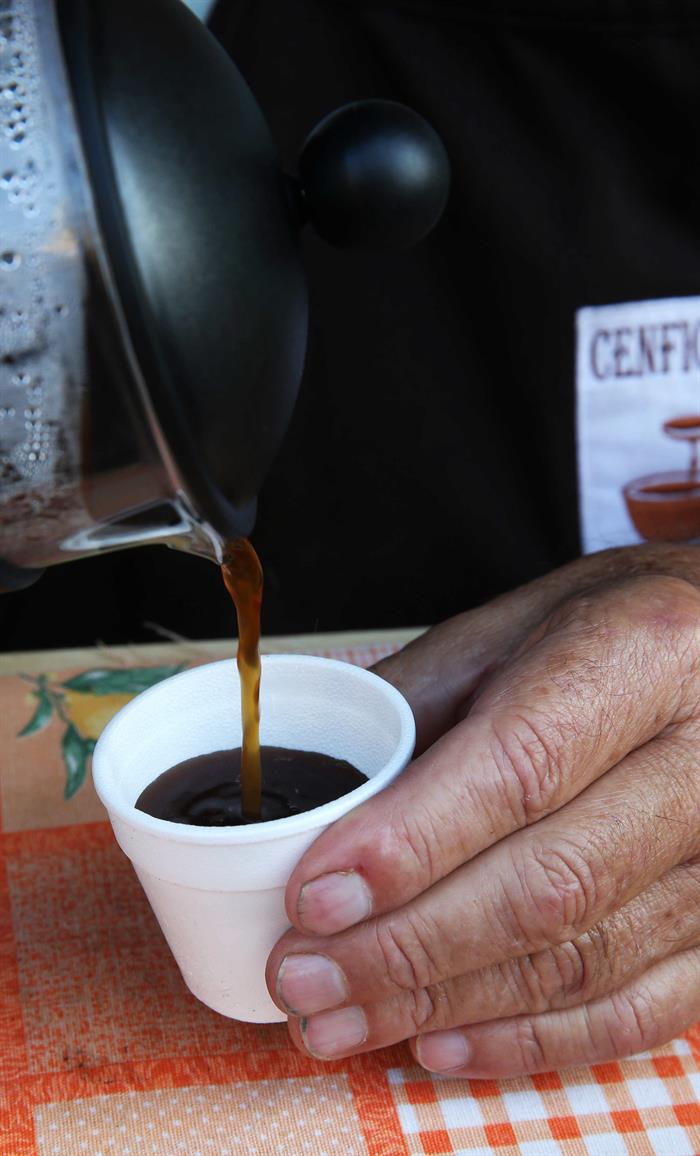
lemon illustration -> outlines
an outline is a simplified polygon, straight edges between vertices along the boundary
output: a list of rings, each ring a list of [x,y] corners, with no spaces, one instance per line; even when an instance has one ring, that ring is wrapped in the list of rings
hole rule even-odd
[[[103,695],[94,695],[66,689],[63,693],[63,705],[66,716],[83,738],[96,740],[111,718],[135,695],[128,693],[114,693]]]

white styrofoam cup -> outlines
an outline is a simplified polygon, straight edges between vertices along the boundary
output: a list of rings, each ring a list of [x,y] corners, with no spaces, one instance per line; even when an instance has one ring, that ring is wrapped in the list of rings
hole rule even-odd
[[[286,1019],[269,997],[263,974],[270,949],[289,925],[284,906],[284,890],[292,870],[309,846],[330,824],[388,785],[409,763],[415,742],[415,725],[409,705],[395,688],[370,672],[343,662],[311,656],[277,655],[264,657],[261,684],[261,743],[318,752],[349,760],[370,780],[343,797],[305,813],[273,821],[238,827],[197,827],[156,819],[134,807],[143,789],[169,767],[200,754],[241,746],[239,681],[235,662],[229,660],[192,668],[154,686],[125,706],[106,727],[94,751],[93,774],[96,791],[108,812],[117,841],[133,865],[189,990],[206,1005],[228,1017],[255,1022],[277,1022]]]

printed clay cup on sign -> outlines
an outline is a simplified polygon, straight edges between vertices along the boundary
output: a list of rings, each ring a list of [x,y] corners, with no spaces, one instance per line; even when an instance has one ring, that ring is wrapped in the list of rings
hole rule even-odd
[[[234,827],[198,827],[160,820],[136,809],[134,804],[145,787],[168,768],[197,755],[241,746],[240,698],[237,666],[229,660],[190,669],[149,689],[125,706],[107,727],[96,745],[92,770],[96,790],[108,812],[118,844],[129,857],[190,991],[205,1004],[228,1017],[255,1022],[279,1022],[286,1018],[271,1000],[263,978],[270,949],[289,925],[284,906],[284,890],[292,870],[309,846],[330,824],[388,785],[409,763],[415,742],[415,726],[410,707],[395,688],[367,670],[333,660],[308,656],[281,655],[262,658],[261,707],[261,744],[321,752],[350,762],[369,779],[348,794],[311,811],[274,821]]]
[[[700,538],[700,474],[698,470],[698,443],[700,439],[700,414],[668,419],[663,425],[663,432],[675,441],[684,441],[690,449],[690,460],[688,470],[659,472],[634,479],[623,487],[623,494],[629,515],[635,528],[642,538],[651,541],[681,541],[690,542]]]

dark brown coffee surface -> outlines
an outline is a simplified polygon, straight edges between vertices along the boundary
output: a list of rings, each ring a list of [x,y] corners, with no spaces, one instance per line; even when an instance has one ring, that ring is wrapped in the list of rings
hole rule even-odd
[[[234,826],[282,818],[305,812],[346,794],[367,781],[367,777],[348,762],[324,754],[276,747],[261,747],[263,783],[260,816],[252,820],[243,817],[241,801],[241,749],[219,751],[186,760],[163,773],[143,790],[135,807],[157,818],[179,823],[202,826]]]

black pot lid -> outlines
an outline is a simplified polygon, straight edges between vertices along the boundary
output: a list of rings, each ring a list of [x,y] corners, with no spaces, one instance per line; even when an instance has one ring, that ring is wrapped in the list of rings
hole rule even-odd
[[[330,243],[346,248],[402,248],[419,241],[440,218],[449,190],[449,167],[444,148],[431,127],[414,112],[392,102],[364,101],[335,112],[312,132],[299,158],[303,187],[283,174],[267,126],[251,93],[223,48],[179,0],[57,0],[57,12],[95,204],[116,286],[153,410],[195,510],[225,538],[249,532],[253,522],[256,496],[289,422],[302,373],[307,326],[307,296],[298,249],[299,228],[307,218]]]
[[[225,536],[249,532],[256,494],[287,427],[302,371],[306,332],[306,292],[299,256],[295,204],[260,110],[234,65],[219,44],[182,3],[168,0],[59,0],[57,11],[95,203],[119,297],[156,416],[196,511]]]

